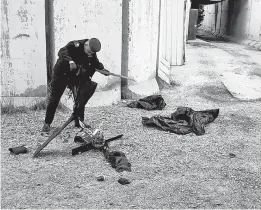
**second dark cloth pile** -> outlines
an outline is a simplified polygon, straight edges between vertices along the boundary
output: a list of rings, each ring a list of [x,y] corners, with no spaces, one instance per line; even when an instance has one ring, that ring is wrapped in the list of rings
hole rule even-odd
[[[158,116],[154,116],[150,118],[144,117],[142,117],[142,124],[147,126],[160,128],[160,129],[174,133],[182,135],[188,134],[192,132],[193,132],[197,135],[201,135],[205,134],[205,125],[206,125],[214,121],[217,117],[219,113],[219,109],[214,109],[202,111],[195,111],[191,108],[187,107],[178,107],[176,111],[172,113],[170,117]]]

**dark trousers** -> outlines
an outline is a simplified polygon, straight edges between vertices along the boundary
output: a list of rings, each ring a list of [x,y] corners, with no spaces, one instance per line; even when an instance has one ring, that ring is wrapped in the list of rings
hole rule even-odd
[[[45,123],[50,124],[53,122],[54,116],[62,95],[69,84],[71,85],[69,64],[62,61],[58,59],[58,60],[55,65],[53,71],[52,79],[50,85],[50,94],[47,106],[45,119]],[[84,120],[84,116],[85,106],[90,98],[91,98],[97,86],[97,83],[91,81],[89,77],[87,75],[83,75],[79,77],[80,86],[79,87],[80,90],[78,98],[78,105],[74,111],[77,116],[81,118],[80,119],[82,122]],[[76,80],[73,81],[76,82]]]

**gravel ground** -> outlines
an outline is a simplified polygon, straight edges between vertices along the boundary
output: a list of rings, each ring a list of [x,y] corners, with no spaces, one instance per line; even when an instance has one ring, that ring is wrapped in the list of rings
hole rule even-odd
[[[235,208],[239,209],[254,208],[261,208],[261,180],[260,176],[261,162],[261,122],[260,101],[243,101],[233,98],[216,75],[215,68],[210,68],[206,72],[207,66],[204,71],[198,71],[186,82],[162,91],[162,95],[168,105],[161,111],[149,111],[128,108],[124,102],[111,106],[92,108],[86,108],[86,119],[93,127],[97,127],[103,122],[101,128],[107,138],[120,134],[124,134],[123,139],[110,143],[111,148],[124,152],[132,165],[132,172],[117,173],[105,160],[102,154],[96,151],[90,151],[77,156],[71,157],[71,149],[76,146],[73,142],[73,137],[76,131],[73,127],[69,126],[41,152],[39,158],[31,158],[38,145],[47,139],[39,133],[42,126],[45,112],[41,111],[10,115],[2,115],[1,127],[2,132],[1,145],[1,176],[2,180],[1,191],[1,208],[42,208],[75,208],[96,209],[113,208],[119,209],[128,208],[220,208]],[[179,106],[187,106],[197,110],[220,108],[220,114],[217,119],[206,127],[206,134],[202,136],[191,134],[182,136],[142,126],[141,121],[141,116],[151,117],[156,114],[168,116]],[[8,148],[24,144],[29,148],[29,153],[15,156],[10,154]],[[57,112],[53,126],[57,127],[69,117],[70,113]],[[121,177],[127,178],[132,182],[128,185],[121,185],[116,181]],[[106,180],[102,182],[95,181],[98,175],[105,175]],[[210,62],[200,63],[209,66]],[[201,81],[196,79],[204,77]],[[199,82],[194,83],[193,78]],[[191,49],[196,46],[190,45]]]

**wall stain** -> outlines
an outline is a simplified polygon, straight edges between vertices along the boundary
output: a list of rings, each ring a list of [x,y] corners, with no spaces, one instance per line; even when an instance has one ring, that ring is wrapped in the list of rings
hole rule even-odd
[[[30,37],[30,35],[26,34],[19,34],[12,39],[15,39],[23,37]]]
[[[23,22],[26,22],[27,24],[28,20],[28,11],[25,9],[21,7],[20,8],[17,12],[17,14],[20,18],[22,23]]]
[[[2,17],[3,19],[1,24],[2,38],[1,46],[2,56],[0,57],[4,58],[2,57],[10,58],[9,41],[10,37],[9,34],[9,27],[8,10],[8,4],[7,0],[3,0],[2,2],[3,10],[3,15]],[[2,23],[5,22],[5,24]],[[6,23],[6,28],[5,26]]]
[[[10,52],[10,43],[9,22],[9,12],[8,8],[9,8],[8,0],[5,0],[1,1],[1,39],[2,37],[1,44],[1,58],[2,62],[1,75],[1,87],[2,85],[1,95],[12,95],[13,93],[13,80],[12,76],[13,76],[12,64],[10,58],[11,57]]]

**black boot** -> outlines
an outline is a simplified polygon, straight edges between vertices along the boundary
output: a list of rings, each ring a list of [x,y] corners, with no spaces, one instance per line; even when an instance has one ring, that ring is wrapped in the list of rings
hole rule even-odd
[[[75,126],[76,128],[80,128],[81,127],[79,121],[79,119],[75,119]]]
[[[49,132],[50,130],[50,124],[45,123],[41,131],[42,132]]]

